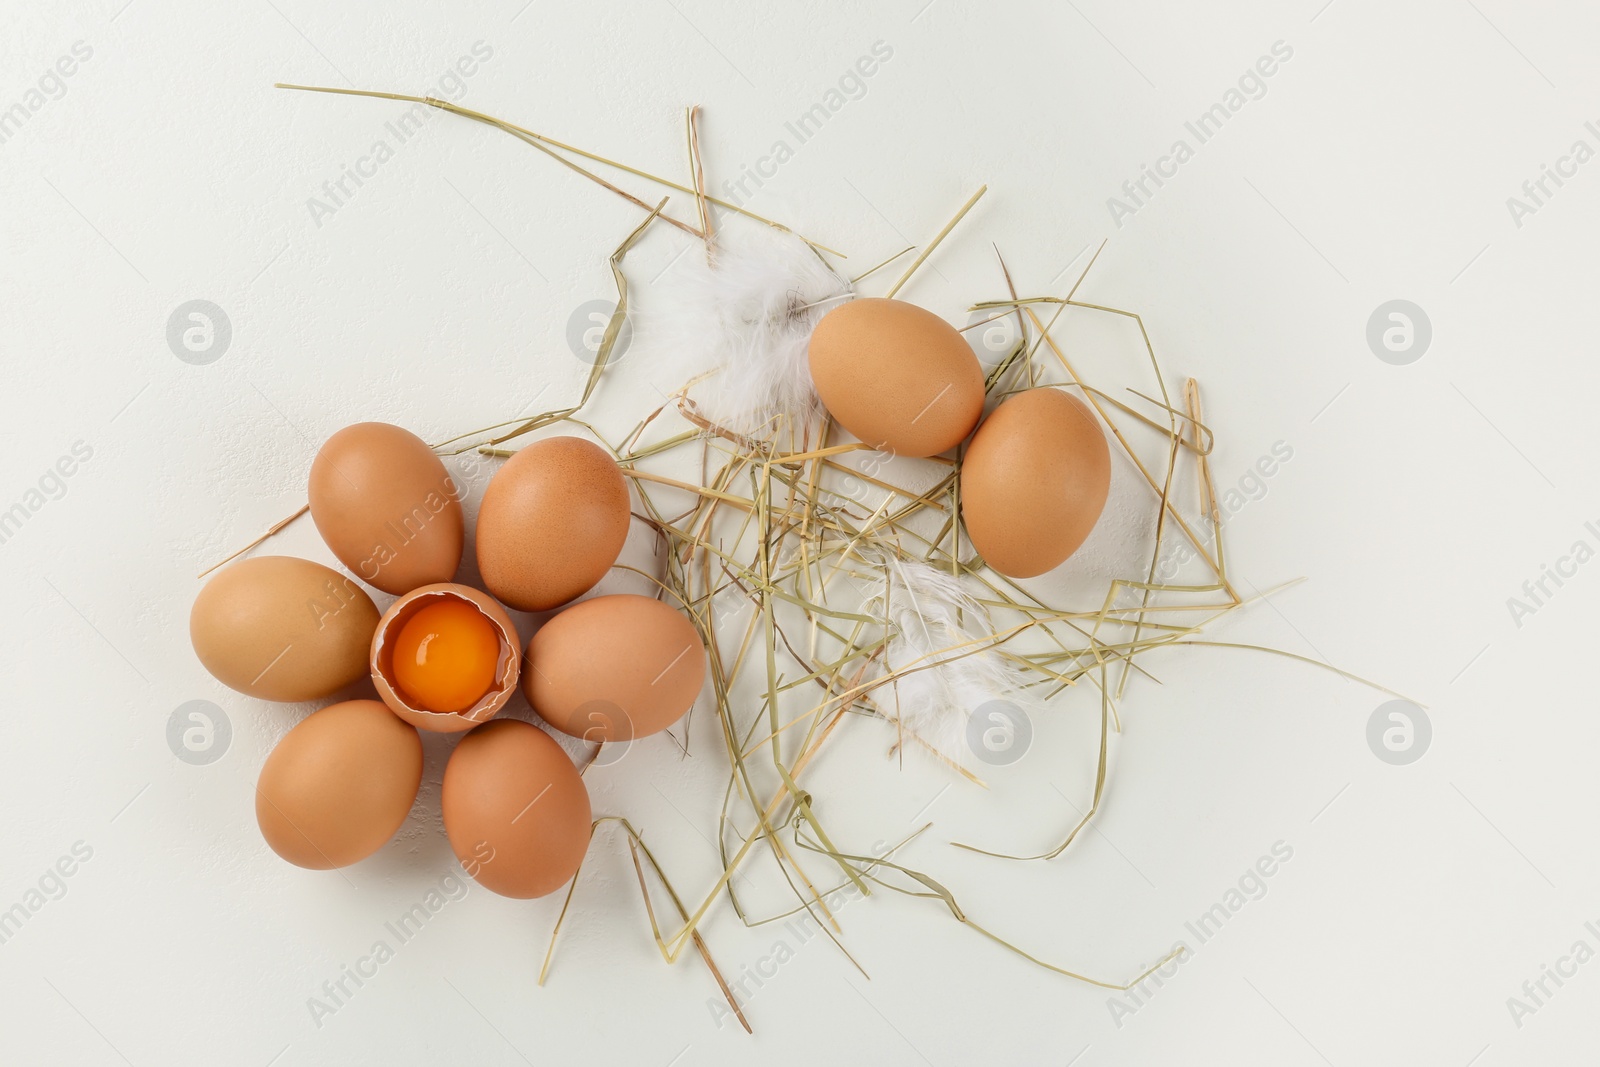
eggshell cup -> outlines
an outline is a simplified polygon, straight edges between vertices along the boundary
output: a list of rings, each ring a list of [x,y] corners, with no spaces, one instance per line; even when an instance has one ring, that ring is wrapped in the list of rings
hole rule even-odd
[[[468,586],[452,583],[436,583],[417,588],[396,600],[380,619],[371,644],[370,663],[373,682],[382,701],[401,719],[422,730],[444,733],[464,732],[490,719],[506,705],[517,688],[522,657],[520,640],[512,620],[504,608],[488,594]],[[439,713],[412,706],[393,679],[393,645],[404,625],[412,616],[438,598],[452,599],[472,605],[492,624],[499,636],[500,650],[494,682],[488,692],[466,711]]]

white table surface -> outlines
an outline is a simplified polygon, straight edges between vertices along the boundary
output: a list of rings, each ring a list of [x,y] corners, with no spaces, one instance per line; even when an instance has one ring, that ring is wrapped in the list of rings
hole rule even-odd
[[[1600,860],[1590,845],[1596,799],[1592,620],[1600,565],[1585,563],[1520,621],[1507,600],[1600,531],[1593,448],[1595,227],[1600,218],[1600,161],[1579,166],[1529,214],[1506,202],[1594,133],[1600,15],[1582,4],[1452,0],[1077,4],[636,2],[331,5],[134,0],[42,5],[9,0],[0,9],[0,108],[24,107],[0,147],[0,506],[29,512],[0,547],[5,692],[0,911],[21,903],[28,917],[0,946],[0,1061],[10,1064],[635,1063],[1443,1064],[1573,1063],[1589,1059],[1600,963],[1563,963],[1579,940],[1600,950]],[[535,978],[559,898],[524,903],[460,892],[329,1016],[307,1004],[386,936],[385,925],[457,871],[437,820],[437,781],[450,742],[430,737],[423,797],[395,843],[341,875],[292,869],[264,848],[251,815],[254,777],[273,742],[310,708],[277,708],[227,691],[194,661],[185,625],[198,570],[298,507],[315,444],[346,422],[383,418],[437,439],[575,394],[585,370],[565,342],[572,309],[612,294],[604,259],[640,213],[508,137],[437,113],[335,211],[317,220],[307,201],[368,152],[406,105],[274,91],[275,80],[429,92],[477,41],[492,53],[462,85],[464,103],[662,172],[683,175],[682,107],[700,103],[713,186],[790,140],[793,153],[748,201],[868,263],[932,235],[981,182],[991,191],[903,294],[963,323],[968,302],[1001,295],[992,242],[1026,293],[1059,292],[1099,241],[1110,240],[1081,296],[1143,313],[1170,373],[1202,381],[1221,484],[1235,485],[1280,441],[1293,453],[1227,526],[1237,578],[1258,588],[1309,579],[1236,617],[1218,636],[1330,659],[1425,704],[1434,735],[1423,759],[1397,767],[1369,750],[1366,727],[1385,695],[1287,660],[1192,647],[1150,662],[1164,684],[1133,684],[1097,829],[1052,864],[1000,864],[947,847],[963,835],[1018,850],[1048,847],[1090,784],[1094,695],[1066,695],[1024,759],[983,793],[919,763],[900,771],[866,723],[818,769],[837,833],[863,847],[935,820],[913,854],[986,923],[1054,960],[1105,977],[1126,977],[1184,938],[1196,951],[1138,1010],[1002,953],[931,904],[880,893],[841,914],[860,973],[824,941],[716,912],[705,933],[730,974],[774,972],[747,1001],[756,1037],[715,1022],[716,993],[697,961],[659,962],[621,840],[599,843],[545,988]],[[634,818],[685,886],[705,887],[717,867],[704,833],[720,799],[721,753],[702,714],[691,760],[661,742],[590,778],[597,809]],[[1392,366],[1367,346],[1368,316],[1394,298],[1425,309],[1433,340],[1420,360]],[[168,748],[168,718],[191,699],[223,708],[233,738],[216,762],[191,766]],[[212,300],[232,323],[228,350],[204,366],[179,360],[165,338],[174,308]],[[1185,129],[1279,41],[1293,54],[1204,145]],[[653,398],[643,335],[594,413],[615,429]],[[880,41],[892,54],[805,144],[784,125],[820,101]],[[1187,930],[1280,842],[1291,857],[1202,945]],[[1181,138],[1196,151],[1134,214],[1116,221],[1106,203]],[[1079,319],[1097,364],[1143,387],[1136,335]],[[642,293],[689,241],[658,227],[627,265]],[[333,561],[304,520],[271,549]],[[1556,966],[1570,974],[1533,1002],[1522,987]]]

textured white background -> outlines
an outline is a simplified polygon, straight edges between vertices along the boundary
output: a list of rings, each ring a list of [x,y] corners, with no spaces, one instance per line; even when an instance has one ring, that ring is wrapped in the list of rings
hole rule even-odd
[[[147,0],[49,4],[0,5],[0,109],[19,101],[79,40],[93,56],[0,147],[0,509],[20,501],[79,440],[93,455],[0,549],[5,692],[0,909],[21,901],[78,841],[93,856],[0,949],[0,1061],[18,1064],[740,1062],[1483,1064],[1578,1062],[1592,1042],[1600,963],[1586,964],[1518,1027],[1505,1003],[1600,920],[1600,867],[1592,846],[1597,728],[1588,672],[1600,565],[1586,566],[1519,628],[1505,602],[1600,520],[1590,422],[1600,163],[1590,163],[1518,228],[1505,202],[1598,119],[1600,18],[1590,6],[1481,0],[990,3],[475,2],[457,5]],[[599,844],[548,986],[533,981],[558,901],[508,902],[476,889],[448,906],[320,1027],[306,1003],[453,868],[429,784],[398,841],[343,876],[288,868],[262,846],[252,819],[252,782],[272,742],[309,709],[266,706],[226,691],[194,662],[185,627],[197,570],[299,506],[314,445],[347,421],[385,418],[437,439],[573,397],[584,371],[565,341],[571,309],[611,292],[603,260],[639,212],[495,131],[438,115],[321,227],[306,201],[369,148],[405,105],[274,91],[277,80],[426,92],[479,40],[494,54],[466,84],[465,103],[660,171],[682,175],[681,107],[701,103],[712,184],[755,162],[879,40],[893,56],[751,202],[868,263],[933,233],[980,182],[992,192],[905,294],[961,323],[968,302],[1000,295],[993,241],[1025,292],[1061,291],[1085,247],[1111,239],[1082,296],[1143,311],[1170,370],[1205,384],[1220,482],[1232,486],[1279,440],[1294,454],[1228,526],[1238,578],[1259,588],[1307,577],[1221,634],[1335,660],[1429,706],[1435,740],[1412,766],[1380,763],[1364,736],[1381,694],[1311,668],[1241,652],[1179,649],[1131,691],[1105,816],[1074,850],[1049,865],[1013,866],[949,849],[953,837],[1019,849],[1048,848],[1088,789],[1093,695],[1072,694],[1039,726],[1034,750],[984,795],[921,765],[897,771],[868,723],[822,767],[838,835],[862,848],[935,820],[912,856],[957,891],[974,917],[1057,962],[1116,978],[1159,956],[1280,840],[1294,857],[1135,1014],[1115,1017],[1106,993],[1042,973],[959,927],[936,904],[886,896],[847,905],[847,942],[871,981],[827,945],[718,914],[706,932],[729,973],[760,966],[781,939],[797,951],[748,1002],[757,1037],[713,1023],[714,990],[698,962],[659,963],[620,841]],[[687,889],[708,883],[720,769],[709,732],[685,762],[662,740],[590,779],[597,809],[634,817]],[[1294,49],[1267,87],[1120,229],[1105,203],[1280,40]],[[1364,341],[1368,314],[1394,297],[1417,302],[1433,321],[1432,347],[1409,367],[1380,363]],[[168,314],[194,297],[216,301],[233,322],[230,350],[206,367],[181,363],[165,343]],[[180,763],[163,734],[174,707],[215,700],[233,723],[232,747],[209,767]],[[652,398],[644,336],[595,410],[614,430]],[[1128,333],[1086,326],[1100,365],[1147,389]],[[688,244],[660,227],[628,263],[642,291]],[[274,548],[332,560],[303,522]],[[432,738],[428,774],[436,783],[449,743]]]

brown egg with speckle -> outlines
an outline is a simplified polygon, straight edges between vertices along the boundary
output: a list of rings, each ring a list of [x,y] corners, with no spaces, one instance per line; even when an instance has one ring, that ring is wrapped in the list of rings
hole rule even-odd
[[[417,795],[423,771],[423,749],[417,731],[394,716],[385,705],[373,700],[355,700],[331,705],[300,721],[275,747],[262,768],[256,791],[256,816],[262,835],[276,854],[299,867],[323,870],[348,866],[376,852],[394,836],[404,822]]]
[[[537,441],[516,452],[491,479],[480,506],[476,530],[477,560],[485,587],[502,602],[518,610],[534,612],[553,609],[580,596],[600,581],[617,559],[626,540],[630,517],[629,491],[617,462],[599,446],[579,438],[562,436]]]
[[[990,567],[1011,578],[1030,578],[1044,573],[1063,563],[1089,537],[1108,499],[1111,473],[1109,449],[1097,419],[1084,402],[1060,390],[1046,387],[1026,390],[1003,401],[981,425],[965,452],[960,478],[960,511],[970,542]]]
[[[622,594],[592,598],[563,611],[537,630],[527,649],[524,689],[531,705],[547,723],[567,734],[598,742],[624,741],[663,731],[679,720],[695,702],[706,676],[707,659],[704,645],[694,624],[679,611],[650,597]]]
[[[190,637],[198,658],[212,675],[229,687],[256,698],[296,703],[327,696],[367,674],[367,651],[378,621],[378,612],[369,595],[347,576],[315,562],[294,557],[266,556],[245,559],[220,571],[201,590],[190,611]]]
[[[592,811],[584,782],[562,747],[539,727],[520,720],[502,719],[480,726],[463,737],[450,757],[443,778],[441,799],[443,820],[452,848],[468,874],[491,891],[507,897],[527,899],[546,895],[564,886],[577,871],[588,848]]]
[[[372,421],[346,427],[330,437],[313,460],[308,483],[310,514],[328,547],[350,571],[380,590],[398,596],[422,585],[450,581],[460,564],[464,539],[464,520],[457,487],[430,446],[402,427]]]
[[[809,343],[809,366],[818,395],[831,416],[848,432],[875,449],[906,457],[929,457],[955,447],[971,433],[982,414],[985,396],[983,371],[974,353],[958,331],[936,315],[916,305],[893,299],[859,298],[829,311],[816,326]]]

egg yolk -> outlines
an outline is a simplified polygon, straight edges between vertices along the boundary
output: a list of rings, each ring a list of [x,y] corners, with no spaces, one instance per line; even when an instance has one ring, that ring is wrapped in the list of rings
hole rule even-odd
[[[460,600],[444,600],[420,609],[402,627],[393,648],[393,677],[408,705],[435,713],[454,713],[470,709],[494,685],[501,644],[499,632],[475,606]]]

